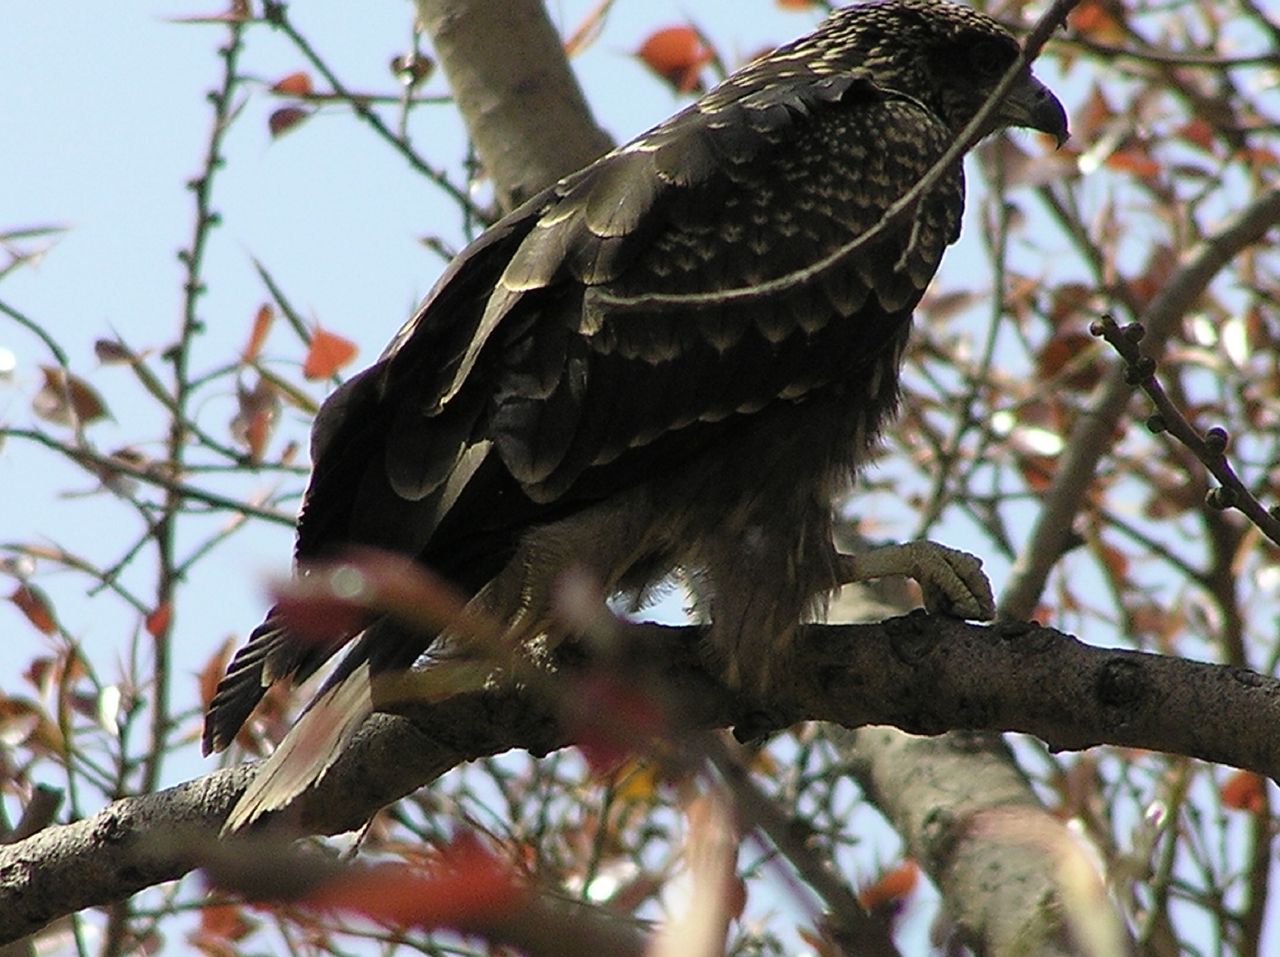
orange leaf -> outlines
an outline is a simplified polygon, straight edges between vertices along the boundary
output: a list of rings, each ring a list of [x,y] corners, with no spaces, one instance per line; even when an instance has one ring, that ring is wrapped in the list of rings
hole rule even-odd
[[[303,71],[297,71],[289,74],[281,78],[270,88],[273,93],[297,96],[306,96],[312,93],[313,89],[309,75]]]
[[[1068,22],[1072,27],[1096,41],[1111,44],[1121,44],[1127,39],[1123,25],[1118,21],[1100,0],[1085,0],[1068,15]]]
[[[794,10],[803,10],[817,5],[817,0],[776,0],[776,3],[780,8]]]
[[[531,893],[507,863],[494,856],[472,835],[460,835],[424,868],[389,863],[355,870],[332,881],[302,900],[303,905],[314,909],[352,912],[388,925],[405,927],[469,929],[512,916],[526,906]]]
[[[246,363],[252,362],[257,358],[266,339],[274,318],[274,310],[270,304],[265,303],[258,308],[255,315],[249,338],[242,353],[242,361]]]
[[[696,30],[689,26],[675,26],[654,31],[642,44],[635,54],[649,68],[681,92],[689,92],[699,88],[699,75],[702,66],[711,59],[712,53],[702,41]]]
[[[170,602],[166,601],[146,615],[144,625],[148,633],[153,637],[159,638],[168,628],[171,618],[172,607]]]
[[[303,374],[306,379],[313,380],[327,378],[333,375],[337,370],[350,362],[357,355],[357,347],[353,342],[339,335],[317,328],[313,336],[303,364]]]
[[[1254,168],[1271,167],[1280,164],[1280,155],[1273,151],[1264,147],[1250,147],[1237,151],[1236,155]]]
[[[272,112],[268,121],[269,130],[273,138],[279,137],[309,117],[310,113],[301,107],[292,106],[283,107]]]
[[[1241,769],[1237,769],[1232,772],[1221,786],[1219,792],[1222,803],[1227,807],[1256,814],[1265,813],[1267,805],[1265,790],[1265,780],[1257,773]]]
[[[903,900],[914,890],[918,881],[919,869],[913,860],[907,859],[885,872],[871,884],[859,891],[857,899],[867,911],[875,911]]]
[[[1129,172],[1140,178],[1149,179],[1159,174],[1161,167],[1144,149],[1119,149],[1109,155],[1105,161],[1106,166],[1113,169]]]
[[[42,634],[51,635],[57,631],[56,620],[52,606],[43,592],[34,586],[21,583],[8,598]]]
[[[211,957],[233,957],[241,951],[234,944],[247,936],[257,927],[257,923],[246,916],[239,905],[229,904],[208,904],[201,909],[200,926],[188,933],[187,940],[194,948]]]

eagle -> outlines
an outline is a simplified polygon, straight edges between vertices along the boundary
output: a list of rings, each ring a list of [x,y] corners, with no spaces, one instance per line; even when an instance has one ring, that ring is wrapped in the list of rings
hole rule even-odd
[[[528,200],[485,231],[456,257],[377,362],[336,389],[317,415],[312,438],[313,470],[297,523],[297,572],[353,546],[375,547],[408,557],[456,584],[515,650],[556,631],[552,597],[565,570],[585,566],[608,593],[638,599],[677,570],[695,580],[709,624],[708,647],[728,686],[765,700],[802,624],[842,582],[897,573],[920,579],[928,606],[964,617],[991,617],[991,592],[976,558],[926,541],[848,557],[833,546],[834,509],[898,403],[900,367],[914,309],[960,228],[965,188],[960,160],[917,189],[1021,55],[1018,41],[993,18],[947,0],[877,0],[837,10],[811,33],[745,65],[684,110]],[[229,831],[284,806],[320,779],[379,700],[378,683],[421,664],[440,637],[385,615],[325,642],[303,640],[273,611],[233,659],[208,708],[204,751],[225,749],[273,682],[304,680],[352,638],[357,640],[232,811]],[[1024,66],[983,132],[1016,125],[1066,140],[1067,118],[1059,100]]]

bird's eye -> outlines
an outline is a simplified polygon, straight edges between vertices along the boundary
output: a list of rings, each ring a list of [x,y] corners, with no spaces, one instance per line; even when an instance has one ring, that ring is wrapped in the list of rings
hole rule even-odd
[[[969,47],[968,59],[977,74],[984,79],[994,79],[1000,77],[1006,71],[1016,55],[1016,51],[1011,50],[1005,45],[992,40],[983,39],[978,41]]]

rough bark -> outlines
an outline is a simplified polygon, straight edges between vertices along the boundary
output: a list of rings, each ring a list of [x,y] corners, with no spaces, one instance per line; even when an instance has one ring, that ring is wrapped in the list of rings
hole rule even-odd
[[[539,0],[503,0],[499,3],[470,0],[416,0],[417,13],[431,41],[481,163],[493,180],[501,205],[508,208],[607,151],[612,145],[609,137],[593,123],[580,87],[565,59],[562,43]]]
[[[805,631],[794,667],[769,693],[770,711],[784,721],[824,720],[850,727],[890,724],[915,733],[935,734],[952,729],[1033,732],[1056,750],[1106,743],[1177,752],[1280,776],[1280,682],[1237,669],[1148,654],[1093,648],[1052,629],[1026,625],[984,627],[917,613],[871,625],[813,626]],[[14,939],[74,910],[120,900],[140,889],[187,874],[210,853],[223,819],[252,774],[251,766],[222,770],[162,792],[117,801],[86,820],[47,828],[22,842],[0,847],[0,942]],[[285,823],[306,833],[335,833],[357,827],[375,811],[466,760],[519,747],[540,754],[569,743],[558,702],[580,701],[574,675],[593,663],[576,647],[536,685],[565,690],[555,696],[502,689],[374,718],[322,783],[303,798]],[[639,671],[656,677],[681,729],[718,728],[758,719],[758,710],[725,691],[704,671],[697,648],[699,629],[638,625],[627,628],[625,670],[631,682]],[[883,795],[908,793],[904,782],[937,760],[891,761],[896,745],[887,741],[884,754],[866,761],[864,778],[910,841],[922,833],[919,804]],[[990,908],[974,912],[967,933],[989,934],[982,923],[1001,913]],[[945,860],[931,851],[922,860]]]

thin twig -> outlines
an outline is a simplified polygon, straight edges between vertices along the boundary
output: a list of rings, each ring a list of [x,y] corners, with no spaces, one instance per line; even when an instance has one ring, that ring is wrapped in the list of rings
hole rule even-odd
[[[0,434],[8,437],[32,440],[63,455],[98,475],[119,473],[150,484],[188,500],[200,502],[216,508],[229,510],[292,528],[296,520],[295,516],[192,486],[145,466],[137,466],[89,448],[70,445],[38,430],[20,429],[5,429]]]
[[[1219,482],[1220,486],[1209,491],[1205,501],[1210,507],[1221,510],[1235,508],[1241,512],[1273,542],[1280,544],[1280,509],[1267,510],[1241,480],[1225,454],[1229,441],[1229,432],[1220,426],[1214,426],[1201,434],[1169,397],[1156,376],[1157,364],[1155,359],[1142,353],[1139,344],[1146,332],[1139,322],[1121,326],[1108,314],[1090,326],[1090,331],[1110,344],[1126,361],[1126,381],[1142,388],[1158,411],[1146,421],[1151,432],[1167,432],[1189,449]]]

